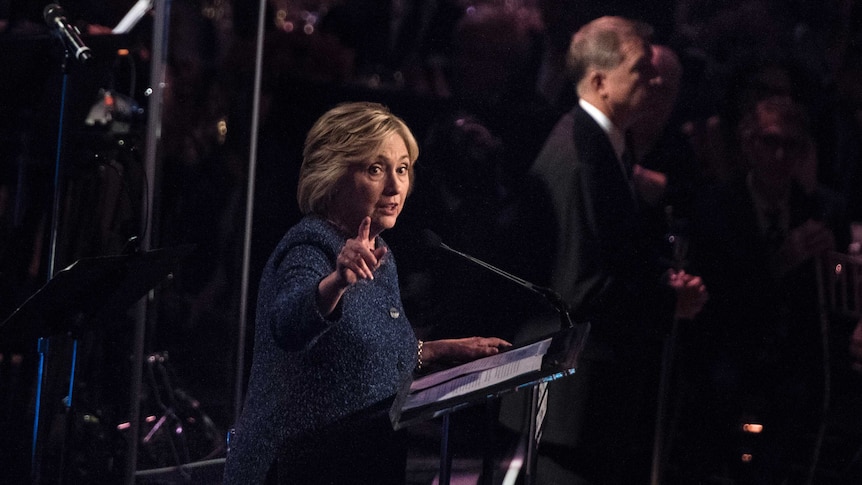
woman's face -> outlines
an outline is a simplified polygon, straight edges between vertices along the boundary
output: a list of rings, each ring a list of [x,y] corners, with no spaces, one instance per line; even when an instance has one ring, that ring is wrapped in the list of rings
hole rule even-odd
[[[400,135],[394,133],[383,141],[378,151],[371,159],[352,164],[348,169],[347,174],[340,182],[329,217],[351,234],[357,233],[361,221],[367,216],[371,217],[370,237],[374,237],[384,230],[393,228],[403,207],[410,185],[410,173],[411,163],[405,142]]]

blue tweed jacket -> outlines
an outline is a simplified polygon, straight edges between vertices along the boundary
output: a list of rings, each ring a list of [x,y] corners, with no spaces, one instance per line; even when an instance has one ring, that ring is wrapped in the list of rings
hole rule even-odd
[[[244,409],[236,425],[236,434],[226,461],[224,484],[262,483],[271,464],[288,445],[300,435],[313,436],[314,431],[341,418],[361,411],[395,395],[416,364],[416,337],[405,315],[400,296],[395,261],[390,251],[372,280],[363,280],[348,289],[334,315],[324,318],[316,308],[316,292],[319,281],[334,270],[336,257],[348,237],[320,217],[307,216],[287,232],[271,256],[263,272],[258,296],[253,363]],[[378,237],[378,246],[386,243]]]

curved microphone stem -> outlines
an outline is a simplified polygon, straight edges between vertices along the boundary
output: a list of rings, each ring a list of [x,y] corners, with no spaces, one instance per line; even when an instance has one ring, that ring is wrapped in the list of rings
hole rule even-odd
[[[473,263],[534,292],[542,296],[553,305],[560,315],[562,328],[573,328],[574,326],[567,305],[560,295],[550,288],[539,286],[478,259],[452,248],[441,241],[436,236],[432,234],[432,240],[436,241],[439,247],[449,252],[457,255]]]

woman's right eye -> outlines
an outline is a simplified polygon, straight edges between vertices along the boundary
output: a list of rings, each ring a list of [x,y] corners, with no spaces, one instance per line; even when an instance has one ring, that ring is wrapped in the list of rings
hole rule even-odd
[[[382,173],[382,168],[378,165],[374,164],[376,165],[373,165],[369,166],[367,170],[369,174],[376,175]]]

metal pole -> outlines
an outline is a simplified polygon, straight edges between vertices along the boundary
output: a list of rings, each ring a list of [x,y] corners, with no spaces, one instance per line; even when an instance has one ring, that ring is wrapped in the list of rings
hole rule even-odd
[[[38,374],[38,378],[36,391],[34,415],[34,424],[32,434],[31,459],[31,479],[32,483],[36,484],[41,482],[41,460],[42,450],[40,421],[42,408],[42,396],[44,384],[46,379],[45,374],[47,356],[50,342],[48,338],[39,338],[37,344],[37,350],[39,354]]]
[[[250,138],[248,176],[246,202],[243,255],[240,294],[236,373],[234,409],[236,422],[241,412],[243,400],[246,334],[247,330],[247,316],[250,259],[252,234],[256,170],[257,162],[257,152],[262,73],[265,17],[267,0],[260,0],[259,4],[255,71]]]
[[[654,431],[654,439],[650,485],[661,485],[663,478],[664,467],[666,462],[666,447],[668,420],[667,416],[671,398],[670,391],[673,372],[673,363],[675,356],[675,348],[679,324],[679,320],[674,316],[671,334],[666,339],[663,351],[657,406],[656,420]]]
[[[157,193],[159,150],[161,138],[161,124],[168,41],[168,24],[170,16],[170,0],[155,0],[154,9],[150,86],[148,93],[148,115],[145,150],[144,175],[147,181],[143,204],[143,222],[141,250],[150,250],[153,245],[154,222],[158,205],[155,199]],[[148,303],[154,298],[151,290],[147,297],[141,299],[135,307],[135,327],[130,396],[128,458],[126,463],[125,484],[134,485],[137,463],[138,437],[140,430],[140,398],[143,374],[145,338],[148,320]]]
[[[63,151],[65,143],[65,115],[67,107],[67,96],[68,90],[70,54],[66,49],[61,62],[61,80],[60,99],[54,171],[51,224],[49,238],[49,248],[47,264],[47,282],[52,279],[56,271],[57,251],[64,178],[65,174],[63,168]],[[42,477],[43,438],[45,438],[40,422],[42,415],[44,387],[48,385],[47,368],[49,345],[50,337],[40,337],[37,343],[39,355],[38,380],[35,401],[35,408],[32,450],[31,455],[31,477],[34,483],[41,481]]]
[[[548,389],[548,382],[540,382],[532,387],[530,395],[529,411],[528,418],[529,420],[526,441],[526,454],[524,468],[524,485],[533,485],[536,481],[538,457],[538,447],[542,436],[544,420],[547,409]]]
[[[449,445],[450,421],[450,414],[448,413],[443,416],[441,426],[440,462],[439,478],[438,483],[440,485],[449,485],[451,477],[452,455]]]

